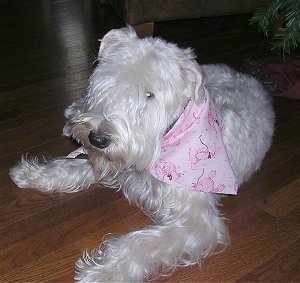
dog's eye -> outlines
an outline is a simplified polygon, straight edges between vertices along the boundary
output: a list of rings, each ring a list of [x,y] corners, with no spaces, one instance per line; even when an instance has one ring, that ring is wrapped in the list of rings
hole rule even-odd
[[[147,99],[148,98],[153,98],[154,96],[155,95],[151,92],[146,92]]]

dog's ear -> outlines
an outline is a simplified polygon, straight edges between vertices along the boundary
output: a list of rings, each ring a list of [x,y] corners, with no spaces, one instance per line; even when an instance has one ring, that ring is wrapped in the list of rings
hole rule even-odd
[[[64,113],[65,119],[66,117],[66,122],[63,129],[63,135],[66,136],[70,137],[72,134],[72,123],[73,125],[72,119],[79,116],[83,113],[87,111],[87,105],[88,107],[86,92],[82,94],[82,95],[78,100],[74,102],[65,109]]]
[[[194,58],[193,53],[188,49],[189,50],[185,50],[187,54],[189,53],[190,55],[180,62],[182,72],[182,76],[184,81],[186,84],[186,89],[184,95],[188,97],[190,99],[194,99],[197,104],[201,104],[203,100],[205,94],[204,87],[204,82],[203,73],[200,66],[196,61]]]
[[[124,42],[128,39],[137,37],[136,33],[132,27],[128,26],[129,27],[118,29],[114,29],[108,32],[103,38],[99,40],[101,42],[98,55],[100,59],[101,58],[110,53],[117,48],[120,43]]]

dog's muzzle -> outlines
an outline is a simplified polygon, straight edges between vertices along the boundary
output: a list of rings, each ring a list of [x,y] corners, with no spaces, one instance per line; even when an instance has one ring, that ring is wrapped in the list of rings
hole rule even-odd
[[[107,147],[110,143],[111,141],[108,136],[100,132],[96,132],[91,131],[88,136],[90,143],[94,146],[98,148],[103,149]]]

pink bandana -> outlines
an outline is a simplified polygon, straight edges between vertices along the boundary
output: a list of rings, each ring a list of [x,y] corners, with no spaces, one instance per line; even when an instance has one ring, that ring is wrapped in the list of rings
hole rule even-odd
[[[82,146],[78,148],[72,152],[66,157],[69,158],[78,158],[78,156],[82,155],[80,154],[87,155],[87,153],[83,146]]]
[[[207,93],[203,103],[200,107],[191,99],[184,111],[170,131],[164,137],[162,143],[162,148],[160,157],[150,169],[150,173],[156,178],[166,183],[191,190],[198,191],[225,194],[237,194],[238,184],[235,176],[230,165],[223,140],[224,128],[221,118],[216,111],[214,106]]]

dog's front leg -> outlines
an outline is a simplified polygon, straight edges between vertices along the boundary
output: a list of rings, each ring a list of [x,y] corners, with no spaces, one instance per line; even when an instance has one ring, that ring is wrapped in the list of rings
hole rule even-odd
[[[157,225],[150,226],[142,230],[130,233],[121,237],[107,240],[99,249],[94,251],[91,255],[85,254],[84,257],[77,262],[77,272],[75,279],[81,282],[141,282],[147,279],[154,279],[161,275],[169,275],[175,270],[176,266],[185,265],[191,265],[199,263],[206,257],[214,252],[217,245],[221,244],[225,247],[229,240],[227,229],[216,208],[216,202],[212,196],[197,192],[192,192],[184,191],[184,189],[173,188],[160,193],[166,198],[161,203],[164,207],[157,207],[156,212],[158,221]]]
[[[31,160],[22,158],[18,165],[10,169],[10,178],[21,188],[35,188],[44,192],[49,192],[56,191],[69,193],[79,191],[84,188],[95,182],[95,177],[90,162],[86,159],[57,158],[49,161],[39,162],[36,158]]]

